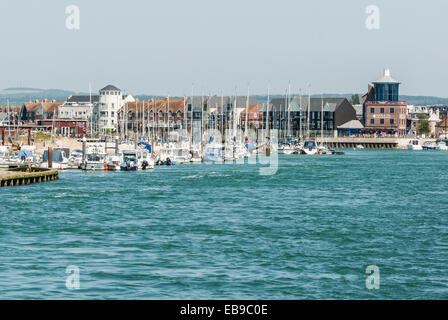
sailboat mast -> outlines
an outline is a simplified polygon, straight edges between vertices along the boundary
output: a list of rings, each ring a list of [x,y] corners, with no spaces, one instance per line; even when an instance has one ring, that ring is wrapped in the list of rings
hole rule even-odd
[[[290,136],[290,109],[291,91],[291,82],[289,82],[288,87],[288,95],[287,112],[287,137]]]
[[[323,120],[324,114],[324,110],[323,95],[321,97],[321,145],[323,142],[323,132],[324,118]]]
[[[237,124],[236,103],[237,105],[237,87],[235,87],[235,96],[233,110],[233,136],[234,142],[236,142],[236,138]]]
[[[310,108],[311,100],[310,87],[310,83],[308,86],[308,102],[307,119],[307,139],[309,139],[310,135]]]
[[[169,145],[169,141],[170,125],[170,98],[168,93],[167,100],[167,142]]]
[[[302,92],[300,88],[299,90],[299,97],[300,101],[299,110],[299,140],[302,140]]]
[[[248,84],[248,92],[246,101],[245,124],[245,135],[248,139],[248,120],[249,106],[249,102],[250,88]]]
[[[191,103],[190,115],[191,123],[190,121],[191,133],[191,143],[190,141],[191,148],[192,148],[194,140],[193,131],[193,126],[194,118],[193,114],[194,106],[194,84],[192,84],[192,91],[190,105]]]
[[[223,105],[224,107],[223,100],[224,100],[223,96],[223,92],[221,89],[221,136],[223,136],[224,132],[224,127],[223,129],[224,123],[224,109]]]

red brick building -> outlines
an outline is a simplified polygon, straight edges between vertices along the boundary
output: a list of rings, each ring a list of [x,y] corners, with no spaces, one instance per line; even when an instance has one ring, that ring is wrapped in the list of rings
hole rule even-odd
[[[405,135],[407,131],[407,102],[399,100],[399,88],[400,82],[391,77],[389,69],[386,69],[383,77],[373,82],[373,86],[369,85],[368,92],[363,98],[363,105],[365,125],[364,131],[372,133],[394,134]]]
[[[248,122],[248,128],[261,129],[263,125],[263,115],[262,106],[258,105],[253,105],[248,107],[249,112],[247,116]],[[246,109],[243,109],[241,113],[240,114],[241,128],[245,128],[246,113]]]

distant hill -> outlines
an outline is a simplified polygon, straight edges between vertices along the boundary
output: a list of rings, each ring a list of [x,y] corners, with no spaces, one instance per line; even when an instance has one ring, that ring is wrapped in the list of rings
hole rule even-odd
[[[77,94],[83,94],[72,91],[57,89],[50,89],[28,88],[8,88],[0,91],[0,105],[5,105],[8,100],[10,105],[21,105],[26,102],[33,101],[37,99],[41,100],[46,99],[50,100],[63,101],[70,95]]]
[[[52,100],[54,99],[61,102],[65,100],[69,95],[78,94],[89,94],[84,92],[77,92],[68,90],[54,89],[24,88],[22,87],[13,87],[0,90],[0,105],[5,105],[9,99],[10,105],[22,105],[24,102],[33,101],[37,99],[41,100],[45,99]],[[413,105],[448,105],[448,98],[435,97],[431,96],[417,96],[401,95],[400,100],[407,101],[408,104]],[[133,96],[139,99],[147,101],[154,97],[157,99],[162,99],[166,97],[162,95],[139,94]],[[329,94],[323,94],[322,97],[344,97],[351,101],[352,93],[339,94],[331,93]],[[267,96],[265,95],[254,95],[255,98],[262,103],[266,102]],[[284,97],[284,95],[274,94],[270,98],[279,98]],[[182,99],[182,96],[176,97],[173,96],[172,99]],[[312,97],[319,97],[322,95],[312,95]],[[359,93],[360,100],[363,94]]]

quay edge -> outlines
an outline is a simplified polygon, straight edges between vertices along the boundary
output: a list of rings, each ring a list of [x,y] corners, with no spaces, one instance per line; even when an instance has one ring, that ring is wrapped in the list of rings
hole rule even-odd
[[[54,181],[59,179],[59,172],[56,170],[47,170],[43,171],[32,172],[16,171],[0,171],[0,187],[4,187],[19,186],[45,182]]]

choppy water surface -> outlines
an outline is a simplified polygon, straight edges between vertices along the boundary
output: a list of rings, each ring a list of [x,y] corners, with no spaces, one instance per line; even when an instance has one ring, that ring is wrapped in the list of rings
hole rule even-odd
[[[448,152],[374,151],[347,151],[346,156],[281,156],[278,173],[272,176],[259,176],[259,165],[199,164],[158,167],[150,172],[89,172],[71,171],[61,172],[59,181],[20,187],[0,189],[0,298],[9,299],[119,299],[211,298],[250,299],[399,299],[448,298]],[[377,265],[380,270],[380,290],[366,290],[367,265]],[[80,290],[66,289],[66,268],[69,264],[80,268]]]

